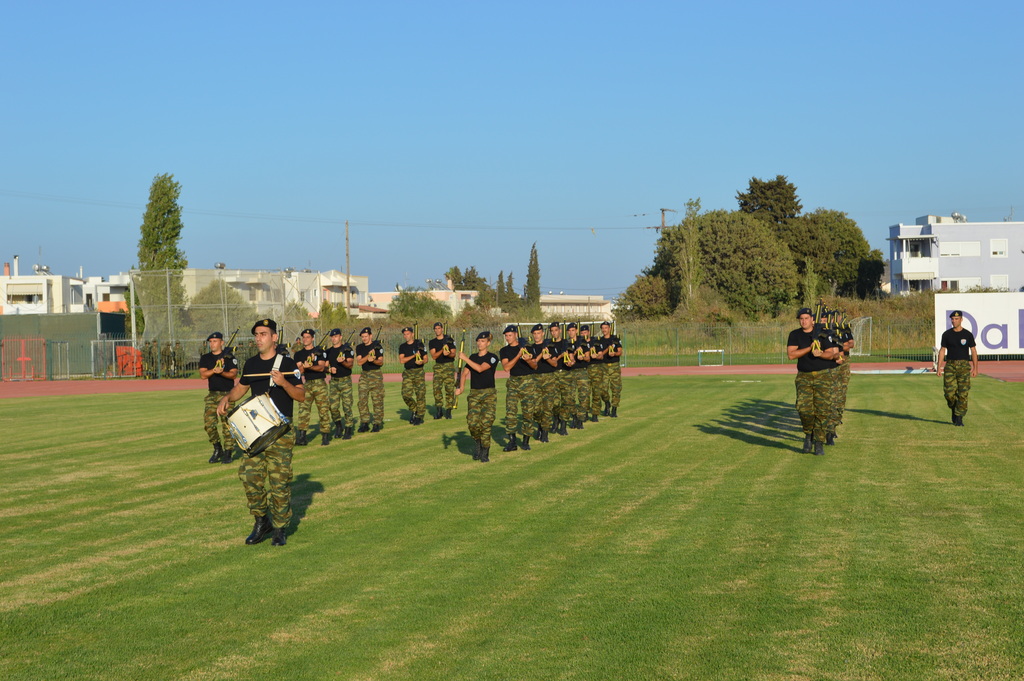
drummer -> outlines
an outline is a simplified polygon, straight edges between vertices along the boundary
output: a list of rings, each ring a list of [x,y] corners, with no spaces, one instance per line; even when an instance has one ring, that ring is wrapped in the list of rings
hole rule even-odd
[[[246,544],[257,544],[272,534],[272,546],[284,546],[286,542],[286,531],[291,519],[290,494],[292,448],[295,441],[295,432],[290,428],[264,451],[252,456],[244,456],[239,471],[250,512],[256,518],[253,530],[245,540]],[[305,402],[305,392],[297,373],[294,359],[277,355],[278,340],[277,323],[269,318],[255,322],[252,330],[258,354],[245,361],[240,381],[218,404],[218,414],[226,414],[229,402],[238,402],[251,387],[254,397],[267,393],[281,414],[291,420],[294,401]]]

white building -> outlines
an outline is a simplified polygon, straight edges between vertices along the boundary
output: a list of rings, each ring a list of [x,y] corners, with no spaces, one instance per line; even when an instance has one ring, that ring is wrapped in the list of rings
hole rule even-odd
[[[978,287],[1008,291],[1024,290],[1024,222],[968,222],[964,216],[955,213],[950,217],[929,215],[918,218],[914,225],[897,224],[889,227],[891,293],[907,293],[915,291],[963,291]]]

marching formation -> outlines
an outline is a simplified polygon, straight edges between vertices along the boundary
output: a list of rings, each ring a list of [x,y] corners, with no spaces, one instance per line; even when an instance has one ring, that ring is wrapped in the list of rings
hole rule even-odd
[[[797,360],[796,405],[804,435],[803,452],[824,455],[824,446],[835,445],[838,427],[842,422],[850,376],[850,351],[855,345],[850,325],[841,311],[829,309],[820,301],[814,310],[805,307],[797,311],[797,319],[800,326],[789,334],[787,345],[787,355],[790,360]]]
[[[200,377],[209,383],[204,402],[204,426],[214,451],[208,463],[231,463],[235,448],[243,453],[239,474],[255,524],[245,544],[257,544],[272,535],[272,545],[284,546],[291,516],[290,492],[292,448],[309,444],[307,433],[313,404],[317,406],[321,447],[336,439],[351,440],[354,433],[380,432],[384,425],[384,347],[368,326],[359,332],[360,343],[353,348],[336,327],[317,346],[315,329],[304,329],[299,336],[300,348],[290,358],[280,345],[276,321],[264,318],[251,327],[256,351],[241,367],[218,331],[206,339],[211,351],[200,357]],[[402,397],[408,409],[410,426],[424,425],[427,413],[425,364],[433,360],[434,420],[451,419],[461,395],[468,390],[466,410],[468,430],[474,441],[473,460],[488,463],[497,408],[496,373],[499,369],[510,373],[506,384],[504,452],[529,451],[532,443],[549,443],[549,435],[565,436],[602,416],[616,418],[620,404],[622,343],[609,322],[600,323],[600,336],[592,340],[589,325],[572,322],[532,325],[529,339],[520,336],[518,325],[508,325],[503,332],[505,343],[497,355],[490,351],[494,336],[487,330],[476,336],[476,353],[466,354],[466,331],[458,344],[440,321],[433,326],[434,337],[427,344],[420,340],[417,327],[404,327],[396,355],[402,366]],[[359,366],[358,419],[353,410],[352,370]],[[252,398],[239,403],[250,389]]]

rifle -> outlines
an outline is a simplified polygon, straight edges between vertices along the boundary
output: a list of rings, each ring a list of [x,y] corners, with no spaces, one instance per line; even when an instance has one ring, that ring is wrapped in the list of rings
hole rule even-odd
[[[418,332],[419,326],[418,321],[414,326],[414,345],[413,343],[414,352],[418,364],[422,365],[426,363],[427,359],[426,346],[420,337]]]
[[[235,331],[230,338],[226,346],[225,346],[229,353],[233,356],[235,349],[231,346],[241,327],[235,329]]]
[[[456,364],[456,370],[455,387],[457,391],[461,386],[462,363],[464,363],[461,356],[464,352],[464,348],[466,336],[466,329],[464,329],[460,341],[459,352],[460,356]],[[459,394],[456,391],[453,409],[458,409],[458,404]]]

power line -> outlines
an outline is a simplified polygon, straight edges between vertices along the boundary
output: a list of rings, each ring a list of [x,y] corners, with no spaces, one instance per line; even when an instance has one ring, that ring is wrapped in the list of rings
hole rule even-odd
[[[561,227],[557,226],[529,227],[510,225],[492,225],[416,222],[399,222],[364,220],[349,220],[353,226],[429,229],[441,229],[487,231],[590,231],[596,235],[596,231],[609,231],[642,230],[647,227]],[[182,208],[182,214],[283,222],[323,224],[341,224],[344,219],[303,216],[293,216]],[[144,210],[144,207],[137,204],[44,194],[0,189],[0,195],[54,202]]]

